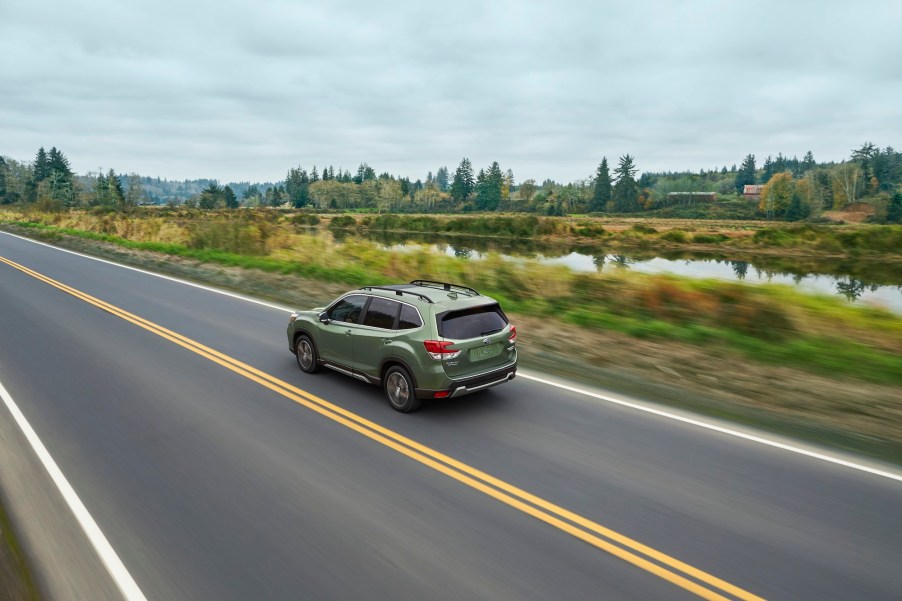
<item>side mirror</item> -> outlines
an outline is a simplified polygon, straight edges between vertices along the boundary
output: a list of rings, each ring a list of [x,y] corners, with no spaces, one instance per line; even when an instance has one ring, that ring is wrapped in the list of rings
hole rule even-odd
[[[323,312],[319,314],[319,321],[324,324],[329,324],[331,320],[329,318],[327,313]]]

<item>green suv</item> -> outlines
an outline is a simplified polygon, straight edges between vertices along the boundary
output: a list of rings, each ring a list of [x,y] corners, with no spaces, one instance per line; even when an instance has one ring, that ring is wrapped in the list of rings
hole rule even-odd
[[[382,387],[392,407],[401,412],[413,411],[419,407],[423,399],[453,397],[479,391],[514,379],[517,366],[516,331],[496,301],[469,288],[441,282],[417,280],[407,284],[365,287],[346,293],[324,308],[295,312],[290,317],[287,332],[289,346],[303,372],[314,373],[324,366]]]

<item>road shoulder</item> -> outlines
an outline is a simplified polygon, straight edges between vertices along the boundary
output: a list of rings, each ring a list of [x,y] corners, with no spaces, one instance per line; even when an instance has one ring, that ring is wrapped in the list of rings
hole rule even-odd
[[[91,549],[90,543],[5,405],[0,402],[0,503],[16,541],[13,548],[0,550],[0,583],[5,583],[7,573],[13,574],[9,592],[0,584],[0,599],[22,600],[65,601],[75,599],[90,599],[94,601],[121,601],[122,597],[99,558]],[[8,535],[0,545],[10,547]]]

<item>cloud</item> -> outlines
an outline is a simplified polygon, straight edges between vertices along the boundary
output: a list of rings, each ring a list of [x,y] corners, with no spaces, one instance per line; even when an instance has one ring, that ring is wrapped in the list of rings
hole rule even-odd
[[[839,160],[864,140],[899,146],[902,129],[900,56],[902,45],[893,26],[902,14],[898,3],[768,2],[741,5],[714,1],[601,3],[588,1],[476,3],[368,2],[118,2],[9,2],[0,7],[0,126],[3,154],[27,160],[40,145],[63,148],[79,172],[103,167],[173,178],[215,177],[221,180],[277,180],[293,165],[331,164],[353,170],[363,160],[378,169],[417,178],[468,155],[478,168],[496,159],[520,179],[550,177],[564,181],[589,175],[603,156],[613,160],[629,151],[643,170],[697,169],[737,163],[748,153],[801,155],[810,148],[818,159]]]

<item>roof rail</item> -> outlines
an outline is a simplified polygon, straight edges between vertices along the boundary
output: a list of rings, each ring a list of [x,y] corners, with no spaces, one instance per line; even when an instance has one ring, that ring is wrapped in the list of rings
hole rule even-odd
[[[411,285],[415,285],[433,288],[439,288],[446,291],[462,292],[468,295],[479,296],[479,294],[475,289],[463,286],[442,282],[427,280],[415,280],[410,282]]]
[[[400,296],[403,294],[407,294],[419,297],[431,304],[435,304],[433,300],[427,296],[423,294],[407,290],[382,286],[366,286],[359,288],[362,290],[382,290],[394,292],[396,295]]]

